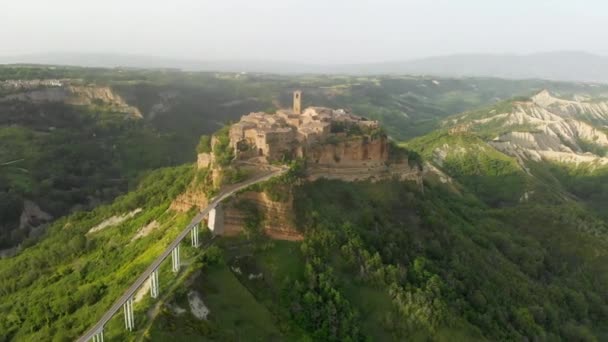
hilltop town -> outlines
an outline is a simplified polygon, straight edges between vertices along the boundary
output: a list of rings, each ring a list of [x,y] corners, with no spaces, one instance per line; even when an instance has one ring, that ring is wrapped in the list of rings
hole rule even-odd
[[[197,165],[204,179],[197,181],[173,202],[172,208],[179,211],[186,211],[193,207],[204,208],[209,202],[210,193],[204,193],[198,184],[206,184],[207,189],[218,189],[224,185],[243,180],[233,177],[239,174],[252,175],[269,168],[274,168],[273,164],[279,164],[295,160],[303,161],[305,180],[312,181],[322,178],[346,181],[376,181],[393,178],[420,182],[422,169],[409,164],[408,155],[401,149],[391,143],[377,121],[352,114],[347,110],[313,106],[302,109],[302,92],[294,91],[292,108],[278,110],[274,113],[255,112],[242,116],[238,122],[215,134],[210,140],[210,145],[207,151],[199,153]],[[280,199],[257,190],[243,192],[227,202],[221,209],[222,225],[214,233],[229,235],[236,235],[242,231],[246,215],[238,205],[243,199],[251,202],[259,213],[268,218],[261,225],[265,234],[279,239],[298,240],[303,237],[295,227],[292,216],[293,206],[292,187],[285,185]]]
[[[223,165],[218,165],[217,152],[221,149],[229,149],[233,166],[246,162],[262,165],[299,159],[306,162],[307,180],[314,180],[320,178],[339,179],[348,181],[373,179],[377,180],[396,175],[400,178],[411,178],[417,171],[410,168],[407,162],[407,155],[400,154],[397,147],[391,145],[388,138],[377,121],[352,114],[347,110],[313,106],[302,109],[302,91],[294,91],[292,108],[278,110],[274,113],[254,112],[243,116],[240,121],[230,126],[226,137],[222,138],[216,135],[211,140],[210,151],[198,154],[198,169],[211,168],[215,186],[220,183]],[[218,147],[224,143],[228,146]]]
[[[301,91],[294,91],[293,96],[293,109],[281,109],[273,114],[261,112],[256,112],[243,116],[239,122],[231,126],[229,135],[230,139],[230,146],[234,148],[236,159],[240,160],[258,157],[262,160],[269,162],[280,160],[287,157],[304,158],[308,149],[315,144],[322,143],[330,138],[345,137],[350,132],[355,132],[362,135],[371,134],[379,129],[378,121],[366,119],[352,114],[343,109],[333,109],[322,107],[309,107],[302,111],[301,106],[302,95]]]

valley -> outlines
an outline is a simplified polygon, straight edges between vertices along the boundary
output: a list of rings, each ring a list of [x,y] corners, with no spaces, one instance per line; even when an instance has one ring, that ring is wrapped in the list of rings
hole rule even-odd
[[[535,80],[525,81],[502,80],[487,78],[467,78],[453,79],[405,76],[358,77],[354,76],[289,76],[237,73],[195,73],[170,70],[106,69],[59,67],[2,66],[0,70],[0,107],[0,137],[4,143],[0,148],[0,164],[11,163],[0,167],[0,249],[11,255],[17,246],[34,244],[44,230],[46,217],[58,217],[74,211],[90,209],[107,202],[131,189],[142,174],[159,167],[175,165],[191,161],[196,157],[193,151],[201,134],[209,134],[245,113],[263,110],[271,111],[290,103],[291,91],[297,88],[306,93],[305,104],[348,109],[382,123],[388,135],[398,141],[426,133],[440,127],[441,119],[452,114],[544,89],[567,93],[580,93],[596,97],[606,92],[604,86]],[[21,218],[26,201],[35,204],[43,214],[28,220]],[[318,174],[327,176],[327,170],[318,169]]]
[[[133,283],[135,327],[127,331],[120,304],[104,323],[104,338],[110,341],[266,340],[271,341],[494,341],[498,340],[601,341],[608,337],[608,219],[605,209],[608,204],[608,86],[590,83],[413,76],[290,76],[238,73],[200,73],[163,70],[12,66],[0,68],[0,247],[12,249],[0,262],[0,341],[74,341],[95,325]],[[182,242],[180,270],[175,275],[168,262],[157,262],[194,221],[204,223],[202,212],[221,200],[213,230],[201,229],[202,250]],[[150,298],[146,270],[153,264],[159,267],[160,297]],[[279,168],[290,171],[259,183],[246,183]]]

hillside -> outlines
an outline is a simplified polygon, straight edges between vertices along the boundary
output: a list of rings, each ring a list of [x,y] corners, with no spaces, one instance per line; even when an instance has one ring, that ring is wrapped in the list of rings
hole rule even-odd
[[[409,146],[416,151],[393,150],[415,169],[425,163],[423,183],[391,177],[315,179],[316,153],[305,154],[288,175],[242,192],[224,204],[233,226],[202,251],[184,246],[183,271],[175,278],[165,264],[161,271],[161,296],[156,302],[147,297],[145,285],[135,299],[136,332],[125,332],[121,315],[116,315],[104,329],[107,340],[232,340],[236,339],[285,340],[518,340],[523,339],[600,341],[608,336],[608,299],[604,290],[608,284],[608,225],[573,198],[558,197],[548,185],[527,173],[515,158],[503,154],[472,134],[444,134],[438,131]],[[46,239],[14,257],[0,261],[0,306],[8,319],[0,321],[0,332],[9,340],[30,340],[52,335],[55,341],[72,340],[86,329],[184,225],[192,212],[221,187],[250,176],[251,163],[228,162],[234,135],[227,127],[209,139],[200,140],[198,172],[189,167],[161,170],[148,175],[134,192],[92,212],[74,214],[53,224]],[[335,167],[358,168],[354,159]],[[290,227],[279,234],[273,229],[280,222]],[[27,275],[16,275],[22,265],[30,265]],[[334,140],[329,134],[326,147],[334,152]],[[74,289],[69,297],[58,294],[68,288]],[[525,197],[531,186],[540,193]],[[263,157],[273,158],[271,148]],[[59,244],[70,248],[52,249]],[[246,152],[236,159],[250,157]],[[542,188],[549,190],[540,198]]]
[[[538,161],[542,159],[575,164],[586,163],[605,165],[608,161],[605,157],[608,150],[608,100],[600,98],[591,99],[577,96],[575,100],[561,99],[553,96],[545,89],[528,100],[505,102],[503,106],[464,115],[448,120],[447,124],[455,126],[452,130],[471,131],[487,139],[491,138],[489,143],[499,150],[522,159],[530,159]]]
[[[266,105],[253,100],[224,107],[225,102],[233,101],[236,95],[230,92],[230,84],[212,76],[200,75],[195,84],[188,84],[179,73],[164,77],[162,73],[141,71],[127,72],[107,70],[58,69],[51,68],[0,68],[0,201],[0,255],[16,253],[14,246],[24,241],[28,246],[44,233],[44,228],[49,221],[74,211],[91,209],[102,203],[106,203],[130,189],[145,172],[161,167],[180,164],[195,159],[194,149],[201,133],[212,132],[234,116],[231,110],[259,109]],[[212,80],[212,84],[205,84],[206,77]],[[149,81],[147,77],[157,77]]]
[[[529,98],[519,98],[503,102],[495,106],[450,117],[443,122],[443,129],[432,134],[412,140],[408,145],[425,156],[441,169],[459,177],[459,182],[468,182],[463,179],[468,177],[477,194],[484,192],[486,196],[507,199],[511,202],[520,201],[569,201],[583,203],[594,209],[598,214],[606,217],[604,207],[608,200],[608,193],[604,185],[608,172],[606,155],[608,144],[606,133],[607,103],[603,97],[590,98],[579,95],[557,97],[545,90]],[[480,181],[490,175],[495,177],[484,186]],[[478,153],[479,146],[484,146],[484,153]],[[506,170],[510,170],[507,179],[505,174]]]
[[[203,250],[182,243],[182,269],[176,276],[165,261],[160,268],[160,298],[152,299],[146,284],[135,294],[135,332],[126,332],[121,312],[104,327],[105,340],[188,341],[195,339],[215,340],[392,341],[465,341],[478,340],[601,341],[608,338],[608,232],[606,170],[601,156],[606,122],[604,89],[583,85],[554,84],[557,90],[517,98],[452,116],[435,116],[438,129],[399,146],[384,128],[387,116],[374,117],[373,109],[392,105],[392,101],[369,105],[370,112],[326,104],[345,100],[357,91],[371,99],[389,99],[412,84],[440,86],[427,79],[376,79],[380,86],[349,78],[290,79],[291,85],[348,83],[342,95],[328,97],[329,88],[294,94],[267,95],[271,106],[260,112],[267,83],[277,86],[288,80],[266,76],[192,75],[136,71],[117,81],[117,71],[99,70],[81,87],[103,89],[103,78],[113,95],[79,104],[67,103],[72,91],[59,101],[10,100],[44,115],[11,114],[15,124],[2,126],[2,130],[27,129],[45,137],[68,132],[84,142],[93,134],[149,133],[155,139],[183,130],[186,139],[153,140],[135,151],[118,145],[114,153],[134,153],[119,163],[120,172],[133,172],[127,194],[76,211],[49,222],[47,232],[35,243],[24,244],[17,254],[0,261],[0,341],[72,341],[90,327],[188,223],[222,189],[247,180],[261,170],[289,166],[288,174],[244,189],[222,203],[224,227],[202,233]],[[226,109],[218,102],[211,102],[239,121],[213,132],[216,117],[185,109],[195,107],[195,99],[216,92],[228,97],[257,92],[260,98],[248,104],[235,100]],[[28,159],[2,164],[2,176],[11,182],[7,195],[26,180],[36,185]],[[56,165],[84,165],[91,160],[102,160],[91,169],[104,172],[103,154],[95,151],[94,158],[76,158],[62,150]],[[23,149],[5,148],[3,153],[32,151],[32,137],[9,142]],[[157,165],[182,163],[161,159],[174,152],[184,156],[186,164],[150,171]],[[196,135],[180,126],[198,117],[205,119]],[[517,91],[531,84],[498,83],[496,91],[506,95],[505,84]],[[427,103],[454,95],[432,91]],[[60,147],[101,146],[94,138],[90,145],[61,142]],[[253,106],[252,112],[231,113],[233,106]],[[53,145],[43,139],[38,155],[44,155]],[[571,158],[551,158],[557,149]],[[153,152],[149,165],[138,160]],[[534,139],[515,139],[521,134],[530,134]],[[110,124],[113,129],[100,130],[101,123]],[[169,87],[181,95],[168,96]],[[59,128],[49,131],[49,120]],[[74,130],[73,122],[86,129]],[[592,162],[572,160],[590,157]]]
[[[180,153],[180,146],[170,134],[163,134],[144,122],[138,109],[127,104],[119,95],[105,87],[68,85],[64,87],[50,87],[23,91],[19,90],[0,98],[0,110],[2,114],[0,121],[0,160],[5,163],[0,170],[0,249],[12,246],[29,237],[33,239],[43,233],[41,224],[72,211],[92,208],[101,203],[111,200],[126,190],[142,171],[183,162],[191,158],[192,153]]]
[[[0,134],[2,141],[0,156],[0,254],[9,255],[18,251],[13,247],[25,241],[25,245],[33,244],[43,233],[48,221],[74,211],[93,208],[101,203],[106,203],[131,188],[142,173],[159,167],[179,164],[196,158],[193,151],[201,135],[213,132],[225,123],[251,111],[272,110],[289,104],[289,91],[299,87],[306,94],[304,105],[312,104],[351,110],[380,121],[392,138],[401,139],[428,132],[439,125],[440,119],[456,112],[476,108],[510,96],[528,94],[541,87],[559,91],[584,93],[593,96],[606,92],[605,87],[540,81],[509,81],[493,79],[452,79],[417,77],[281,76],[253,74],[228,74],[190,73],[167,70],[96,69],[22,66],[18,67],[2,66],[0,70]]]

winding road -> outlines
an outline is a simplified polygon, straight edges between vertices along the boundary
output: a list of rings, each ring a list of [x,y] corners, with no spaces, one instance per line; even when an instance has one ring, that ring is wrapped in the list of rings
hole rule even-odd
[[[222,201],[239,191],[257,183],[262,182],[283,174],[287,172],[289,168],[268,167],[268,171],[257,175],[250,179],[242,183],[235,184],[225,188],[217,196],[213,198],[209,205],[195,216],[190,223],[164,251],[136,280],[112,306],[104,314],[98,322],[77,340],[79,342],[86,342],[92,339],[98,333],[102,331],[104,327],[110,320],[143,284],[149,277],[171,253],[174,248],[186,237],[194,226],[202,222],[209,212],[217,206]]]

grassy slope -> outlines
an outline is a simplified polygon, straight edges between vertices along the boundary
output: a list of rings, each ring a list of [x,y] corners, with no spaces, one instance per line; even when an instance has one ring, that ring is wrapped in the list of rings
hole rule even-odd
[[[174,296],[169,301],[172,306],[176,304],[184,308],[188,308],[185,292],[191,289],[199,292],[210,312],[207,322],[198,320],[189,313],[178,315],[168,309],[155,320],[149,335],[150,341],[162,340],[168,336],[186,341],[196,337],[202,337],[206,340],[231,341],[243,340],[262,341],[309,340],[305,333],[289,322],[285,308],[280,306],[280,289],[286,279],[294,279],[301,276],[303,266],[298,243],[284,242],[274,242],[271,247],[263,250],[255,249],[252,244],[240,239],[230,239],[218,242],[223,246],[226,260],[202,269],[202,274],[194,277],[190,286]],[[249,274],[264,273],[264,279],[249,279]],[[233,271],[238,268],[242,274]]]
[[[412,140],[404,145],[419,154],[425,159],[441,165],[441,169],[445,171],[481,199],[492,205],[501,205],[517,202],[525,191],[534,189],[534,182],[517,163],[516,159],[497,151],[475,135],[467,134],[458,134],[452,135],[442,131],[437,131],[427,135]]]
[[[217,341],[236,341],[240,340],[263,341],[279,341],[283,338],[267,308],[258,302],[239,282],[225,264],[210,266],[204,274],[194,278],[194,284],[189,288],[200,293],[205,304],[211,310],[207,322],[201,322],[188,312],[178,316],[169,309],[165,309],[159,318],[155,321],[152,330],[146,334],[151,341],[191,341],[202,335],[208,340]],[[182,292],[177,294],[174,300],[175,304],[189,311],[189,305],[186,294]]]
[[[71,341],[95,322],[101,314],[160,252],[188,221],[190,215],[176,214],[166,211],[172,198],[181,192],[191,177],[191,167],[158,170],[143,180],[138,190],[120,198],[111,205],[102,206],[91,212],[80,212],[57,221],[49,230],[48,235],[42,242],[25,250],[16,257],[0,260],[0,310],[4,313],[0,322],[0,340],[14,340],[21,341],[44,340],[51,336],[57,341]],[[144,209],[140,214],[120,224],[90,235],[84,235],[88,230],[111,216],[124,214],[138,208]],[[161,226],[147,237],[131,242],[133,236],[137,230],[153,220],[157,220]]]
[[[490,146],[486,142],[501,134],[512,131],[522,132],[536,130],[533,126],[526,124],[508,125],[503,127],[501,119],[481,124],[475,124],[464,133],[448,134],[447,129],[439,130],[411,140],[404,145],[422,155],[425,159],[433,162],[490,205],[500,205],[505,199],[512,203],[527,191],[529,200],[555,203],[569,200],[573,203],[582,204],[593,210],[597,214],[606,218],[605,206],[608,202],[608,188],[605,181],[608,176],[608,168],[596,163],[584,163],[576,164],[545,161],[539,162],[525,160],[526,174],[515,158],[506,155]],[[456,115],[451,118],[462,123],[469,123],[473,120],[486,118],[490,114],[506,113],[512,111],[513,101],[526,100],[519,98],[501,102],[489,107]],[[606,151],[586,141],[580,141],[584,151],[602,156]],[[441,157],[439,152],[447,152],[447,157]]]

